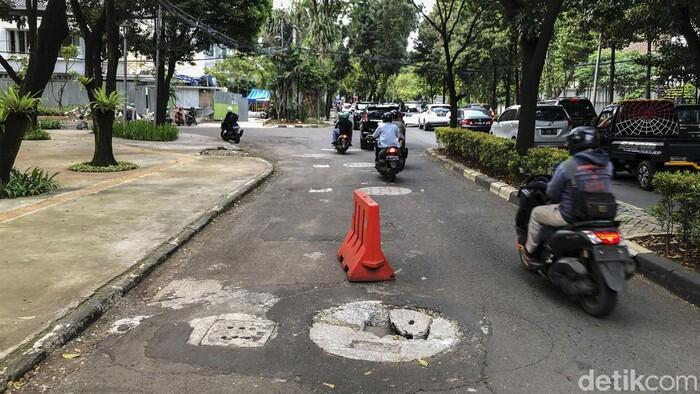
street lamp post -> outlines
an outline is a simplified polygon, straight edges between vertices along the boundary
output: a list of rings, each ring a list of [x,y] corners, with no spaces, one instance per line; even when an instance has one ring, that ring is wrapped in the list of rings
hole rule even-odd
[[[128,77],[127,79],[128,71],[128,58],[127,35],[127,26],[123,24],[123,52],[124,56],[123,65],[123,82],[124,96],[123,117],[122,121],[125,128],[126,128],[128,120],[127,121],[128,101]]]

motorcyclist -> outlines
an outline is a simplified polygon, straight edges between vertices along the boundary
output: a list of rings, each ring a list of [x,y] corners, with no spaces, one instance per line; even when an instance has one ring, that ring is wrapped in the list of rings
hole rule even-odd
[[[404,136],[398,126],[393,123],[393,115],[389,112],[382,114],[382,124],[378,126],[372,136],[375,141],[375,161],[378,161],[379,153],[383,148],[394,147],[401,148]]]
[[[342,134],[347,136],[351,146],[352,141],[353,127],[352,121],[349,120],[349,113],[345,112],[341,112],[338,116],[338,121],[337,121],[333,130],[332,145],[335,146],[337,142],[339,135]]]
[[[227,112],[224,119],[221,124],[221,128],[227,132],[231,132],[235,128],[238,126],[237,122],[239,118],[238,114],[234,112],[232,107],[227,107]],[[241,137],[243,134],[243,130],[239,129],[239,133]]]
[[[582,220],[577,215],[577,200],[581,191],[599,193],[611,193],[611,179],[613,175],[613,167],[607,152],[600,148],[600,137],[596,128],[584,125],[573,130],[567,138],[567,145],[573,156],[559,165],[547,186],[546,195],[554,204],[538,206],[533,209],[529,221],[527,241],[525,245],[518,243],[518,249],[529,264],[535,264],[533,256],[539,244],[544,240],[540,238],[544,227],[562,227]]]
[[[404,116],[402,112],[394,110],[391,111],[393,118],[392,124],[393,123],[397,126],[404,137],[405,137],[406,131],[406,127],[404,122],[403,119]]]

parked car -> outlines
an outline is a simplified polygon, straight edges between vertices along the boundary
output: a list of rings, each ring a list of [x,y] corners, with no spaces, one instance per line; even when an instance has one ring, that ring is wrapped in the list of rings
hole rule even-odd
[[[470,103],[472,104],[468,104],[465,108],[467,109],[471,109],[482,110],[489,114],[492,118],[495,117],[495,113],[492,108],[489,104],[481,103]]]
[[[419,121],[420,111],[418,107],[414,106],[408,106],[405,112],[404,111],[404,116],[403,120],[406,126],[406,127],[413,126],[419,126]]]
[[[361,149],[371,149],[373,146],[373,142],[367,141],[367,137],[373,134],[380,122],[382,122],[382,115],[393,110],[399,111],[399,105],[381,105],[373,104],[366,107],[362,117],[360,126],[361,134],[360,145]]]
[[[567,97],[563,98],[559,98],[545,101],[539,104],[550,105],[559,105],[563,106],[571,119],[573,123],[573,128],[581,126],[592,126],[596,124],[597,119],[597,115],[593,105],[589,99],[581,97]]]
[[[374,103],[366,102],[356,102],[352,107],[354,130],[359,130],[361,122],[362,117],[365,110],[369,105],[374,105]]]
[[[418,124],[420,129],[424,129],[427,131],[432,129],[436,126],[445,126],[449,125],[449,118],[450,104],[432,104],[428,106],[426,111],[420,114]]]
[[[700,136],[695,132],[697,125],[692,124],[698,120],[697,108],[682,106],[675,108],[673,102],[668,100],[627,100],[604,107],[599,116],[597,127],[601,134],[603,144],[608,150],[616,171],[626,170],[635,176],[641,189],[649,190],[653,188],[653,178],[656,173],[664,169],[676,168],[700,170]]]
[[[567,137],[571,130],[571,120],[563,106],[551,105],[537,105],[535,131],[534,141],[536,146],[565,146]],[[491,126],[491,134],[504,138],[516,139],[518,134],[519,119],[521,106],[517,105],[508,108],[503,112],[495,123]]]
[[[486,109],[460,109],[458,117],[460,127],[469,130],[483,132],[490,132],[493,121],[491,116]]]
[[[679,134],[689,137],[700,138],[700,104],[693,105],[685,104],[676,105],[674,109],[679,123]]]

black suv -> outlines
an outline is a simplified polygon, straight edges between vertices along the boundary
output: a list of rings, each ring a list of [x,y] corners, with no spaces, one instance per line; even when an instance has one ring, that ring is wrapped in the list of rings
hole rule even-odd
[[[597,114],[590,100],[586,98],[574,97],[568,97],[564,98],[560,98],[544,101],[540,104],[555,105],[560,105],[564,107],[572,121],[572,129],[581,126],[595,126],[597,119]]]
[[[373,147],[373,143],[367,141],[367,137],[373,134],[378,126],[378,124],[382,122],[382,116],[386,113],[394,110],[399,112],[400,106],[398,105],[381,105],[371,104],[366,107],[363,113],[360,125],[361,135],[361,149],[370,149]]]
[[[700,138],[700,105],[696,104],[692,105],[688,104],[680,104],[675,106],[674,110],[678,119],[679,127],[679,132],[681,136]]]
[[[359,130],[362,116],[366,108],[370,105],[377,105],[369,102],[359,102],[354,104],[352,108],[353,124],[355,130]]]

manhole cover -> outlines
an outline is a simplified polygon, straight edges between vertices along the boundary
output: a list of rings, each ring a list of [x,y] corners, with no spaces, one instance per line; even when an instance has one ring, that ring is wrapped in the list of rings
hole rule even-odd
[[[345,167],[354,168],[373,168],[375,167],[375,163],[365,162],[355,162],[353,163],[345,163],[344,165]]]
[[[384,362],[404,362],[433,356],[451,349],[460,341],[461,334],[458,325],[428,310],[411,309],[385,305],[380,301],[363,301],[345,304],[341,306],[324,310],[316,315],[309,334],[312,341],[328,353],[351,359]]]
[[[370,195],[403,195],[408,194],[412,192],[412,190],[407,188],[386,186],[379,186],[375,187],[370,187],[360,188],[359,190],[364,192]]]
[[[236,313],[191,320],[190,325],[194,328],[189,338],[188,343],[194,345],[216,346],[229,347],[262,347],[275,335],[276,329],[276,323],[268,320],[251,315]]]

